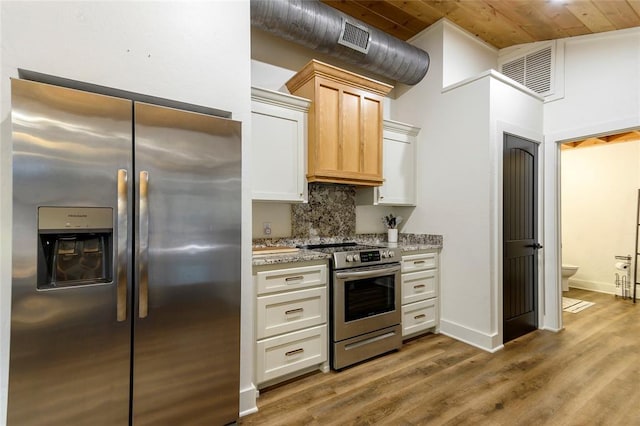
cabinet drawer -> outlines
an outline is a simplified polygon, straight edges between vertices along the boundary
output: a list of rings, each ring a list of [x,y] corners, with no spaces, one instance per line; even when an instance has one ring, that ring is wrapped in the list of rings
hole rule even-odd
[[[258,339],[269,337],[325,323],[327,307],[326,296],[326,287],[315,288],[258,297],[256,317],[257,321],[256,331]]]
[[[258,341],[256,353],[257,358],[256,367],[256,382],[260,383],[280,377],[327,361],[327,331],[326,324],[312,328]]]
[[[437,298],[413,303],[402,307],[402,319],[403,337],[435,327],[437,323]]]
[[[256,286],[258,295],[282,291],[295,290],[315,286],[326,285],[327,281],[327,265],[314,265],[312,266],[296,267],[290,268],[257,272],[256,277]]]
[[[405,304],[415,302],[432,298],[437,296],[437,269],[433,269],[429,270],[402,274],[402,304]]]
[[[436,268],[438,259],[437,257],[437,253],[421,253],[423,254],[409,255],[402,256],[402,272],[413,272],[423,270]]]

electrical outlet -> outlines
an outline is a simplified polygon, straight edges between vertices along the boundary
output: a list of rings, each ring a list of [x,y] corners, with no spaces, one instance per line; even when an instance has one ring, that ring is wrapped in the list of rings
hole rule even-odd
[[[263,225],[263,235],[271,235],[271,223],[269,222],[264,222]]]

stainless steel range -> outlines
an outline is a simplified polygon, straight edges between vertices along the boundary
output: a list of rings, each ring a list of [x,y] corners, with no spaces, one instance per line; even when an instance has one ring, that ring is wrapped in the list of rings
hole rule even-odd
[[[332,369],[340,369],[389,351],[399,349],[402,343],[400,288],[401,283],[399,254],[393,249],[347,243],[331,245],[311,245],[304,248],[332,254],[330,297],[330,333],[331,365]]]

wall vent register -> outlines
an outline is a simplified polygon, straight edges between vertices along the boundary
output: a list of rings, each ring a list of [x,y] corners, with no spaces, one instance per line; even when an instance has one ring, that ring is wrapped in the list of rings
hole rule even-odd
[[[343,18],[342,23],[342,30],[337,43],[366,54],[368,53],[370,44],[370,33],[367,28],[356,23],[350,22]]]
[[[554,48],[552,44],[546,47],[518,57],[502,64],[500,68],[501,73],[539,94],[546,96],[553,93],[553,80],[552,76]]]

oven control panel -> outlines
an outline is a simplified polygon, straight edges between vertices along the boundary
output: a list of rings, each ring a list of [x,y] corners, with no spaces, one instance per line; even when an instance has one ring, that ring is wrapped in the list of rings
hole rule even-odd
[[[334,253],[334,258],[335,268],[341,268],[352,267],[399,262],[399,259],[395,258],[396,253],[392,250],[381,248],[381,249]]]
[[[359,253],[359,257],[361,262],[365,263],[366,262],[379,261],[381,257],[381,254],[379,250],[374,250],[376,251],[363,251]]]

